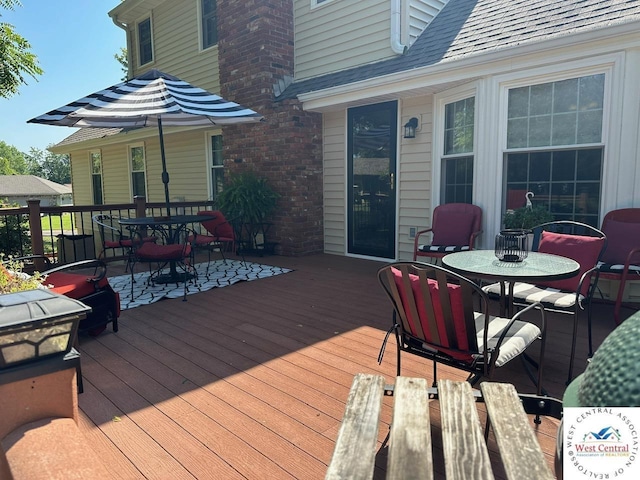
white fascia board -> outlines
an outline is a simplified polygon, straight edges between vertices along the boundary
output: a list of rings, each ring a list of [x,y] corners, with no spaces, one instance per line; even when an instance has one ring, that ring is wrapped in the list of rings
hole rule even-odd
[[[595,44],[583,49],[581,56],[590,57],[595,55],[640,45],[640,21],[605,28],[528,44],[515,46],[484,54],[466,56],[459,59],[453,59],[433,65],[404,71],[298,95],[299,100],[303,102],[305,110],[316,111],[331,110],[339,106],[377,97],[400,97],[403,93],[444,84],[459,83],[487,75],[493,75],[520,68],[527,68],[576,58],[576,51],[572,50],[564,53],[560,50],[584,44]],[[538,55],[537,63],[532,63],[531,55]],[[548,55],[551,50],[558,50],[554,57]]]

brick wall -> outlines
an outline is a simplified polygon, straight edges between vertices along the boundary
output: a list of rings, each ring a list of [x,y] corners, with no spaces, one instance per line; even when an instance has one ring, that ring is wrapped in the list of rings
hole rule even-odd
[[[303,111],[301,103],[296,100],[274,102],[273,85],[286,75],[293,76],[293,13],[291,0],[218,0],[219,61],[222,96],[258,111],[267,119],[259,124],[223,127],[225,165],[230,172],[245,168],[253,169],[265,177],[281,196],[268,239],[278,242],[276,253],[292,256],[321,252],[323,248],[322,203],[322,121],[321,114]]]

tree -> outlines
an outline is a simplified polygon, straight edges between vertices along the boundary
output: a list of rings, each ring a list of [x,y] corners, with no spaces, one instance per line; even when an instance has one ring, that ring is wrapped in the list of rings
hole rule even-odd
[[[28,41],[14,31],[14,26],[0,21],[0,97],[7,98],[18,93],[18,90],[21,85],[26,85],[25,75],[29,75],[35,79],[37,75],[43,74],[43,70],[39,67],[36,55],[30,51],[31,46]],[[14,6],[22,6],[18,0],[0,0],[0,7],[12,10]]]
[[[44,151],[32,147],[26,157],[26,161],[30,168],[30,174],[39,176],[60,184],[67,184],[71,183],[71,175],[70,160],[68,155],[61,155],[55,154],[49,151]]]
[[[24,154],[19,151],[16,147],[9,145],[2,141],[0,141],[0,175],[26,174],[30,174],[29,167],[25,158]]]
[[[124,75],[121,80],[126,82],[128,79],[128,71],[129,73],[128,65],[127,48],[121,47],[119,53],[114,54],[114,58],[121,64]]]

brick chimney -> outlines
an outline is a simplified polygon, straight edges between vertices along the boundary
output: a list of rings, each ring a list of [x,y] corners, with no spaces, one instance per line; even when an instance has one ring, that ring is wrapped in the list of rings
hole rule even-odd
[[[298,100],[274,101],[273,86],[286,76],[294,76],[293,3],[289,0],[219,0],[217,4],[219,63],[222,96],[258,111],[267,119],[263,123],[223,127],[225,165],[231,173],[243,169],[252,169],[265,178],[281,196],[269,235],[269,241],[277,241],[276,252],[282,255],[294,256],[323,252],[323,211],[322,119],[319,113],[305,112]]]

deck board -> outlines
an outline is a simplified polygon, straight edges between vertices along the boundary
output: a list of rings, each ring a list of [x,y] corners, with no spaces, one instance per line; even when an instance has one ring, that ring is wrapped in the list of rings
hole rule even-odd
[[[81,426],[88,444],[118,478],[277,479],[324,479],[355,373],[382,374],[392,384],[395,376],[395,341],[391,336],[381,366],[377,362],[378,350],[391,321],[391,308],[374,275],[381,262],[327,255],[294,258],[273,256],[249,260],[294,269],[291,273],[188,296],[188,301],[168,300],[122,312],[119,333],[108,331],[95,338],[85,337],[79,339],[86,393],[80,394]],[[568,361],[572,319],[550,315],[544,385],[552,396],[562,397]],[[535,390],[518,361],[499,369],[494,380],[513,383],[520,392],[531,393]],[[532,425],[551,468],[558,421],[544,418],[541,426]],[[594,341],[597,346],[613,327],[612,305],[594,305]],[[443,476],[439,402],[431,402],[434,462],[437,475]],[[432,363],[404,355],[402,375],[432,379]],[[578,342],[577,372],[584,369],[586,357],[586,318],[581,318]],[[391,398],[383,399],[378,445],[384,440],[391,420]],[[374,478],[383,477],[386,466],[386,448],[378,451]],[[462,380],[467,374],[447,367],[438,368],[438,377]],[[495,473],[500,477],[497,445],[490,434],[489,446]],[[482,422],[484,405],[478,405]],[[116,275],[119,267],[113,266],[110,273]]]

